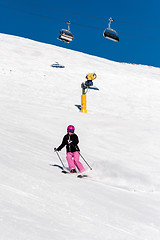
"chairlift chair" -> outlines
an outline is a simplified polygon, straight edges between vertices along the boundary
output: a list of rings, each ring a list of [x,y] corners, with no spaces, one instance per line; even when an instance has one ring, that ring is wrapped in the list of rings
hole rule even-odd
[[[120,41],[119,40],[119,39],[118,35],[116,31],[110,28],[111,22],[114,21],[112,18],[109,19],[108,28],[104,30],[103,35],[104,37],[116,42]]]
[[[69,24],[70,26],[70,21],[65,22],[68,24],[68,30],[64,29],[63,28],[60,32],[59,40],[61,40],[61,41],[69,43],[73,40],[74,36],[70,31],[70,27]]]

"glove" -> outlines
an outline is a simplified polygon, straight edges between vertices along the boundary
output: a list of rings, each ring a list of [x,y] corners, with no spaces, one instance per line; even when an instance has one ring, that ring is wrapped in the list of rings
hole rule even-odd
[[[57,152],[58,151],[57,148],[54,148],[54,151]]]

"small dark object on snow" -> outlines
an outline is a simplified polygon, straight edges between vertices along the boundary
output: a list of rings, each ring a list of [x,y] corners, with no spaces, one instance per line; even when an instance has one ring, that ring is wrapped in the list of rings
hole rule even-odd
[[[62,173],[67,174],[71,173],[70,172],[63,170],[62,169]]]
[[[65,68],[65,66],[61,65],[57,62],[56,63],[51,65],[52,67],[57,68]]]
[[[79,175],[76,177],[81,178],[88,177],[88,175]]]

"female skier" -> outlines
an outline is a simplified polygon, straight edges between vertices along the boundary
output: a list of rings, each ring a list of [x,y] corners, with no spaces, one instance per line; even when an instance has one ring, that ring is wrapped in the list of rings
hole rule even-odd
[[[80,161],[79,162],[80,151],[79,147],[77,145],[79,142],[78,136],[74,133],[75,129],[76,128],[72,125],[69,125],[67,128],[67,133],[63,138],[61,145],[57,148],[54,148],[55,151],[60,151],[65,145],[66,147],[67,154],[66,156],[70,171],[70,173],[76,173],[76,166],[78,170],[78,171],[82,173],[83,171],[84,173],[85,169]]]

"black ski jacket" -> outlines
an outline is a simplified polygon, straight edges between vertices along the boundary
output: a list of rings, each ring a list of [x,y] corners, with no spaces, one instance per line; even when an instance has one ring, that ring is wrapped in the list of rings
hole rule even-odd
[[[80,151],[79,147],[77,145],[79,142],[78,136],[74,133],[72,135],[66,134],[63,138],[61,145],[57,148],[57,151],[60,151],[66,144],[66,150],[67,152],[71,152]]]

